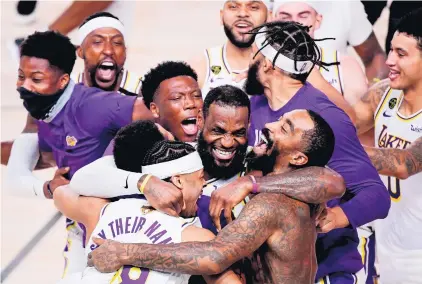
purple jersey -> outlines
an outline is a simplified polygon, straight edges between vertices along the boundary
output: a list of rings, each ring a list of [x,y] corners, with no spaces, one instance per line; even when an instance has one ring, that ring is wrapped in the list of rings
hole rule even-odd
[[[136,97],[123,96],[116,92],[105,92],[99,89],[86,87],[82,84],[76,84],[69,100],[63,108],[51,122],[47,123],[43,121],[38,121],[39,150],[53,152],[58,167],[70,167],[69,179],[80,168],[92,162],[101,157],[112,139],[118,130],[132,121],[132,116],[133,108]]]
[[[328,274],[338,272],[355,273],[363,267],[362,260],[357,249],[358,241],[356,227],[363,225],[375,219],[384,218],[388,213],[390,202],[387,190],[381,181],[376,170],[373,166],[358,139],[355,128],[347,115],[330,101],[323,93],[316,89],[310,83],[306,83],[287,104],[280,109],[274,111],[269,107],[267,99],[264,95],[251,97],[251,119],[248,137],[249,144],[253,146],[259,141],[261,131],[267,123],[276,121],[285,113],[298,109],[306,109],[314,111],[323,117],[333,130],[335,137],[335,146],[333,155],[327,166],[343,176],[348,191],[342,199],[331,200],[327,205],[333,207],[339,205],[349,219],[350,225],[343,229],[337,229],[325,234],[320,234],[317,241],[316,248],[318,263],[317,279]]]

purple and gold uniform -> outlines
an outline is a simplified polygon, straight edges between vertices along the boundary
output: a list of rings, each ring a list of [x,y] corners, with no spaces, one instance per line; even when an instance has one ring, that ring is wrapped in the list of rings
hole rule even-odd
[[[342,110],[337,107],[321,92],[307,82],[286,105],[276,111],[271,109],[265,96],[256,96],[251,98],[251,119],[248,140],[250,145],[256,145],[260,138],[261,131],[267,123],[276,121],[285,113],[297,109],[306,109],[313,110],[324,118],[332,128],[335,136],[335,147],[333,155],[327,166],[341,174],[345,181],[348,190],[343,198],[332,200],[326,204],[330,207],[341,206],[351,225],[342,229],[337,229],[325,234],[319,234],[316,245],[316,252],[318,261],[317,282],[322,283],[355,283],[359,279],[359,283],[365,283],[365,274],[361,277],[359,272],[363,270],[362,259],[357,249],[358,243],[356,228],[373,220],[385,217],[388,213],[390,202],[386,189],[360,143],[356,134],[356,130],[349,118]]]
[[[39,147],[41,151],[52,152],[58,167],[70,167],[69,180],[77,170],[101,157],[116,132],[122,127],[130,123],[132,119],[133,108],[136,97],[124,96],[116,92],[105,92],[99,89],[86,87],[82,84],[74,84],[71,80],[64,94],[69,97],[58,113],[47,121],[37,121],[38,127]],[[86,263],[83,246],[85,237],[85,229],[83,225],[67,219],[68,238],[64,252],[65,262],[65,268],[63,277],[68,273],[83,271]]]

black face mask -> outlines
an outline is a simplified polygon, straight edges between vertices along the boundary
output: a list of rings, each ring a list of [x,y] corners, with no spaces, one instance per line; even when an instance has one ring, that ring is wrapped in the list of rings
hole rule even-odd
[[[42,95],[38,93],[29,91],[23,87],[16,88],[20,95],[20,97],[23,101],[23,105],[33,118],[40,120],[45,119],[52,108],[56,104],[58,100],[64,92],[66,88],[62,89],[55,93],[51,95]]]

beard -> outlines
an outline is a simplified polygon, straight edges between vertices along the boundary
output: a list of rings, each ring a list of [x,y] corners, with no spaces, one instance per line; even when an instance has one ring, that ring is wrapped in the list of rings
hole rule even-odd
[[[270,155],[264,155],[258,156],[253,150],[246,155],[247,171],[254,171],[252,170],[262,171],[263,175],[267,175],[269,173],[273,172],[273,171],[277,156],[279,155],[279,153],[275,148],[271,153]]]
[[[224,23],[223,22],[224,31],[227,37],[232,44],[237,47],[241,49],[243,49],[251,47],[254,41],[255,37],[255,35],[251,35],[251,37],[249,40],[245,41],[240,40],[236,39],[236,38],[232,30],[234,30]]]
[[[201,158],[204,168],[204,170],[210,177],[215,178],[227,179],[234,176],[243,170],[244,166],[244,161],[245,155],[247,148],[247,144],[239,146],[236,150],[235,155],[231,161],[227,166],[221,166],[217,165],[214,158],[210,152],[209,146],[203,137],[203,133],[201,132],[198,138],[197,150]]]
[[[264,87],[261,83],[258,78],[258,70],[260,63],[261,62],[257,61],[248,69],[248,75],[245,84],[245,92],[249,95],[262,95],[264,92]]]
[[[100,63],[88,69],[88,72],[91,79],[92,85],[92,87],[95,87],[101,89],[105,91],[114,91],[117,84],[118,78],[119,80],[119,75],[122,70],[122,67],[119,71],[118,67],[116,67],[116,74],[115,79],[113,83],[110,87],[106,88],[103,88],[98,85],[96,78],[96,72],[100,65]]]

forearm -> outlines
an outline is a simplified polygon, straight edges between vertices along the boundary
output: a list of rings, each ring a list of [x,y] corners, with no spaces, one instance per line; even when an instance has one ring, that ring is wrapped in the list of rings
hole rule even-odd
[[[299,169],[291,172],[261,177],[256,177],[256,180],[259,185],[259,192],[276,193],[284,194],[292,198],[308,203],[317,204],[324,203],[332,199],[342,196],[345,191],[345,186],[343,178],[338,174],[331,170],[326,168],[316,167],[307,167],[309,168]]]
[[[12,148],[13,144],[13,141],[3,141],[5,142],[1,142],[1,164],[7,166],[11,153]]]
[[[86,18],[94,13],[102,11],[112,4],[114,1],[74,1],[49,27],[50,30],[54,30],[66,35],[81,24],[84,20]]]
[[[220,273],[227,269],[230,265],[234,263],[236,260],[227,255],[223,253],[224,249],[227,253],[231,253],[224,245],[213,242],[186,242],[186,243],[163,245],[156,244],[152,245],[146,244],[122,244],[126,250],[127,260],[124,261],[125,265],[130,265],[138,267],[144,267],[158,271],[173,272],[195,275],[212,275]]]
[[[140,194],[138,187],[139,180],[143,175],[140,173],[134,173],[118,169],[115,165],[113,156],[105,156],[78,170],[74,175],[70,183],[72,190],[73,190],[80,195],[107,198],[112,198],[120,196],[129,195]]]
[[[350,225],[354,228],[356,228],[377,219],[384,219],[388,214],[391,202],[389,194],[382,182],[372,182],[367,185],[360,185],[365,188],[356,193],[352,199],[340,205],[340,207],[349,220]]]
[[[44,185],[46,181],[38,178],[33,175],[32,172],[40,157],[38,146],[38,135],[35,133],[22,133],[14,142],[11,150],[11,154],[8,163],[6,175],[6,179],[7,187],[12,195],[17,195],[27,197],[31,197],[35,196],[44,199],[46,195],[44,194],[45,190],[45,186]]]
[[[408,178],[409,174],[406,167],[407,163],[413,163],[412,157],[407,151],[398,149],[383,149],[363,146],[368,155],[372,163],[381,175],[393,176],[402,179]]]

